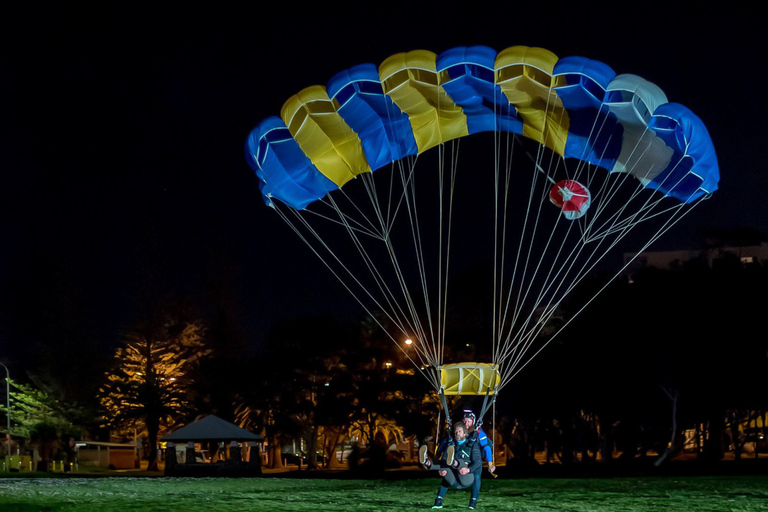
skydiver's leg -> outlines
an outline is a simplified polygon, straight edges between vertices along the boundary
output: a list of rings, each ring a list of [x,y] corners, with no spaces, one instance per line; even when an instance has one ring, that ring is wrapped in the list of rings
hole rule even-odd
[[[465,489],[473,486],[475,478],[474,474],[470,473],[462,475],[454,468],[450,468],[443,477],[443,484],[451,488]]]
[[[443,499],[448,489],[444,484],[441,484],[440,488],[438,489],[438,493],[435,499],[434,506],[433,504],[432,509],[443,509]]]
[[[474,473],[469,473],[462,475],[457,473],[457,481],[456,488],[464,489],[474,487],[474,482],[476,479]]]
[[[452,469],[448,469],[443,477],[443,480],[441,484],[441,490],[444,486],[446,489],[455,487],[458,483],[457,473]]]
[[[479,497],[479,493],[481,486],[481,476],[478,472],[478,474],[475,474],[474,479],[472,486],[471,493],[471,498],[475,500]]]
[[[428,464],[424,464],[424,469],[432,471],[447,470],[449,471],[455,469],[455,467],[449,466],[442,460],[439,461],[428,461]]]

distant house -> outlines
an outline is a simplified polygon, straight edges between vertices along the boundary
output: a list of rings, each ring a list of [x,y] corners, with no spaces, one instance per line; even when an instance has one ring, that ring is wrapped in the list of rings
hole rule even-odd
[[[667,269],[676,263],[680,263],[696,259],[705,262],[711,267],[714,261],[729,255],[737,257],[744,265],[768,261],[768,244],[752,246],[739,246],[710,248],[701,250],[648,251],[641,253],[624,253],[624,262],[627,267],[625,273],[629,275],[643,268],[650,268]]]

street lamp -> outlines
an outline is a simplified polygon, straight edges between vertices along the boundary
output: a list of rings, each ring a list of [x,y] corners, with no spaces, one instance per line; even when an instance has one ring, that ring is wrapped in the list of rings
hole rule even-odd
[[[6,412],[7,424],[6,437],[8,448],[7,455],[10,456],[11,454],[11,441],[10,418],[10,376],[8,368],[1,362],[0,365],[5,369],[6,375],[6,395],[7,399]]]

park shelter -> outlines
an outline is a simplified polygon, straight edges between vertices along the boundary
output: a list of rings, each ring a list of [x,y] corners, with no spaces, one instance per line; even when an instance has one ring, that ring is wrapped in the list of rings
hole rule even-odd
[[[161,441],[177,443],[186,442],[229,442],[233,441],[242,442],[254,442],[259,443],[263,441],[263,437],[235,425],[214,415],[208,415],[174,431],[162,437]]]
[[[166,458],[165,472],[167,476],[241,476],[256,475],[261,473],[261,464],[260,455],[263,437],[213,415],[208,415],[174,431],[162,437],[161,441],[168,444],[166,451],[170,448],[170,453],[173,458]],[[171,448],[171,443],[176,444],[186,443],[189,450],[193,445],[208,446],[217,446],[211,451],[220,449],[224,453],[228,447],[231,457],[227,456],[226,464],[196,464],[191,459],[189,463],[181,463],[176,460],[176,448]],[[191,452],[187,450],[185,455],[189,456]]]
[[[171,442],[175,444],[188,443],[195,443],[203,446],[217,444],[224,448],[233,442],[251,445],[256,443],[260,450],[263,442],[263,436],[258,435],[214,415],[207,415],[162,437],[161,441],[167,443]]]

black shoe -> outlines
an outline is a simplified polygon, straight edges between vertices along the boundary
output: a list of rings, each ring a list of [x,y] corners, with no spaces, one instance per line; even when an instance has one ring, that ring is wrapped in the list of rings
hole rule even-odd
[[[473,510],[476,508],[477,500],[474,498],[472,498],[468,506],[468,509]]]
[[[443,502],[442,497],[437,497],[433,506],[432,505],[432,509],[442,509],[443,507]]]

